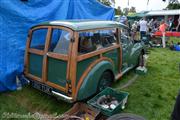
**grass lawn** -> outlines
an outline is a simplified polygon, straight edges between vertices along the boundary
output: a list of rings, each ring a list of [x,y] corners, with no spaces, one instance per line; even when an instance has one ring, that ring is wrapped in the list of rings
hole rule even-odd
[[[150,50],[148,62],[147,64],[148,72],[147,74],[142,76],[138,76],[138,79],[130,86],[121,90],[130,92],[130,95],[128,101],[127,108],[122,112],[128,112],[137,114],[143,116],[149,120],[168,120],[173,109],[174,104],[176,96],[180,87],[180,73],[179,69],[180,59],[180,52],[171,51],[168,49],[158,48],[154,48]],[[33,113],[38,112],[42,114],[61,114],[69,109],[71,105],[59,100],[57,100],[53,97],[47,95],[26,85],[21,91],[17,91],[11,92],[0,93],[0,118],[2,117],[1,115],[5,112],[23,114]],[[124,84],[131,78],[136,74],[132,71],[127,74],[119,81],[113,84],[113,88],[118,88]]]
[[[128,91],[130,94],[127,107],[124,112],[126,112],[135,113],[143,116],[150,120],[169,120],[170,115],[173,109],[176,97],[180,88],[180,73],[178,67],[180,63],[180,53],[161,48],[153,48],[150,53],[147,66],[148,70],[147,74],[143,76],[139,76],[138,78],[132,85],[127,88],[123,89],[124,91]],[[117,88],[126,82],[132,77],[133,77],[135,73],[134,72],[130,72],[125,76],[123,77],[122,81],[118,81],[118,83],[114,83],[114,88]]]
[[[168,44],[172,42],[172,40],[174,44],[180,43],[180,38],[175,37],[171,37],[170,39],[169,37]]]

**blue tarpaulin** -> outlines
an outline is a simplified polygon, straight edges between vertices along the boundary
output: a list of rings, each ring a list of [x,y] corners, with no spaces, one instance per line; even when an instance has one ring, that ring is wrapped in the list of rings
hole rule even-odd
[[[38,23],[45,21],[55,20],[76,19],[93,19],[108,20],[112,20],[114,15],[114,9],[103,5],[95,0],[29,0],[25,1],[17,0],[0,0],[0,91],[15,90],[17,89],[16,80],[16,75],[22,73],[23,69],[24,59],[24,55],[28,30],[29,28]]]

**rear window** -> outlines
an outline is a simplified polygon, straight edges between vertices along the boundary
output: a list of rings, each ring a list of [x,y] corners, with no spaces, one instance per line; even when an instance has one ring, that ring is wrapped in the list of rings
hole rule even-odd
[[[66,31],[67,30],[57,29],[53,29],[52,32],[51,37],[51,41],[49,49],[49,51],[56,53],[63,54],[68,54],[69,45],[70,41],[70,32]]]
[[[31,41],[30,48],[32,48],[40,50],[44,50],[45,46],[45,43],[48,29],[44,28],[42,29],[38,29],[33,31]]]

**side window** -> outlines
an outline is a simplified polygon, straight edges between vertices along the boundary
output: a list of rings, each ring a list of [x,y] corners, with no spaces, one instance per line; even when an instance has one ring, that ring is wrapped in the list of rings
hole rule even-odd
[[[30,48],[32,48],[40,50],[44,50],[45,46],[46,37],[48,29],[44,29],[46,28],[42,29],[37,29],[32,32],[32,36],[31,41]]]
[[[129,36],[128,29],[122,28],[121,31],[121,35],[123,36],[127,36],[128,37]]]
[[[121,31],[121,41],[122,43],[126,43],[129,37],[129,34],[128,29],[122,28]]]
[[[70,32],[69,32],[65,30],[57,29],[53,29],[51,35],[51,40],[49,50],[51,52],[62,54],[68,54],[69,45],[70,41]]]
[[[117,41],[115,35],[116,32],[115,29],[110,29],[112,30],[99,30],[92,32],[80,32],[79,35],[79,45],[78,52],[81,54],[92,52],[96,50],[102,49],[108,47],[109,47],[117,43]]]

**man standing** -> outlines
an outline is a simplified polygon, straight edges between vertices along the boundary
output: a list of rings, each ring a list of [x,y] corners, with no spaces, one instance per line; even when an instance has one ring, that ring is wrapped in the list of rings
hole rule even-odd
[[[145,20],[145,16],[142,20],[141,19],[139,24],[140,26],[140,32],[141,38],[142,40],[143,36],[145,36],[148,28],[146,18]]]
[[[165,33],[168,26],[165,22],[166,21],[162,20],[161,25],[160,24],[159,29],[162,33],[162,40],[163,48],[167,47],[166,46],[165,41]]]

